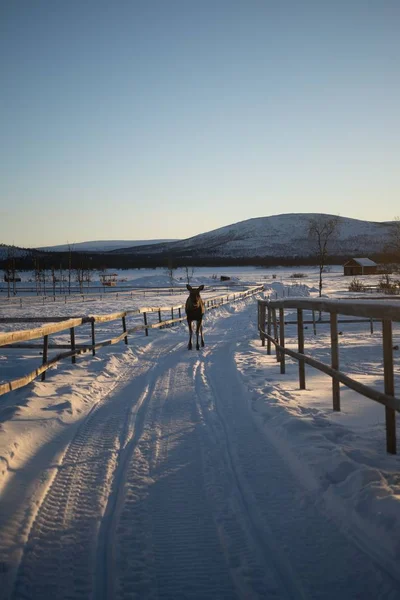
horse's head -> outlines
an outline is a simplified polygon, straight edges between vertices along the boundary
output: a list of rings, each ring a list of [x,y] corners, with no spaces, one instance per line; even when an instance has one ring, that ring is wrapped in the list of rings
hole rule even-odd
[[[189,296],[191,303],[192,307],[194,308],[199,306],[201,302],[200,292],[204,289],[204,285],[200,285],[198,288],[194,288],[188,284],[187,283],[187,288],[189,292]]]

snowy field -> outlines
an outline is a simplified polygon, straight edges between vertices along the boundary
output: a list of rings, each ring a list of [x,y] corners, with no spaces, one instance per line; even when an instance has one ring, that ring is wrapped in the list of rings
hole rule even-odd
[[[331,379],[306,365],[307,390],[299,391],[297,363],[287,358],[286,375],[281,375],[274,356],[268,356],[257,335],[257,298],[318,295],[318,272],[310,267],[264,268],[196,268],[190,284],[205,284],[204,298],[227,294],[219,275],[231,276],[231,288],[263,283],[265,293],[207,312],[204,321],[205,349],[187,352],[187,325],[131,335],[128,342],[100,350],[95,356],[77,357],[76,366],[65,360],[47,372],[46,382],[37,381],[0,399],[0,599],[179,598],[260,598],[395,599],[400,597],[400,458],[386,454],[384,407],[341,386],[341,413],[332,413]],[[170,280],[163,270],[121,271],[126,293],[91,294],[73,302],[45,301],[38,296],[9,301],[0,293],[0,317],[83,316],[151,306],[177,306],[187,299],[185,271],[174,272],[179,291],[170,292]],[[378,322],[372,335],[368,323],[340,324],[340,369],[357,380],[383,391],[382,338]],[[0,381],[7,381],[40,366],[39,350],[0,349]],[[330,364],[329,325],[318,324],[316,336],[310,324],[305,331],[305,352]],[[333,267],[324,276],[323,293],[330,298],[361,297],[346,290],[352,278],[342,276],[342,267]],[[99,329],[98,340],[121,333],[121,323],[105,323]],[[396,394],[400,384],[400,350],[394,350]],[[296,348],[296,327],[286,326],[287,346]],[[393,345],[400,348],[400,325],[393,324]],[[1,331],[33,327],[0,323]],[[68,335],[55,334],[50,341],[66,344]],[[369,285],[376,284],[380,276],[358,277]],[[78,336],[77,343],[89,340],[89,328]]]

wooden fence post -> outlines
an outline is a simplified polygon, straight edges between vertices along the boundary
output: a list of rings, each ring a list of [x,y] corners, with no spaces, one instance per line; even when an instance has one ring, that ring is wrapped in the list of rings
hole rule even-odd
[[[338,340],[337,317],[337,312],[330,312],[330,322],[331,344],[331,367],[336,370],[339,370],[339,357]],[[333,410],[340,411],[340,383],[334,376],[332,379],[333,407]]]
[[[181,309],[179,306],[178,310],[179,318],[181,318]]]
[[[126,317],[124,316],[123,315],[122,320],[123,331],[125,334],[127,330],[126,323]],[[128,342],[128,338],[127,334],[124,338],[125,343],[127,346]]]
[[[284,309],[282,306],[279,310],[280,335],[280,344],[283,348],[285,344],[284,323]],[[281,374],[285,374],[285,354],[282,350],[281,354],[280,369]]]
[[[161,323],[162,319],[161,318],[161,309],[159,309],[158,312],[159,323]]]
[[[265,333],[266,309],[265,304],[261,303],[259,305],[259,321],[260,335],[263,348],[265,345]]]
[[[268,306],[267,326],[267,332],[270,337],[271,335],[271,309],[269,305]],[[270,355],[271,355],[271,342],[270,338],[267,338],[267,354]]]
[[[385,393],[391,396],[394,396],[394,385],[393,362],[392,331],[392,324],[391,320],[384,319],[382,322],[383,348],[384,378]],[[387,452],[391,454],[396,454],[396,414],[395,409],[385,406],[386,432],[386,440]]]
[[[275,342],[278,342],[278,330],[276,312],[276,308],[272,308],[273,331],[273,335]],[[276,359],[279,363],[280,359],[280,354],[278,349],[275,344]]]
[[[92,347],[92,355],[95,356],[95,324],[94,319],[92,319],[91,324],[91,329]]]
[[[73,327],[71,328],[70,329],[71,347],[71,351],[75,351],[76,347],[75,346],[75,328]],[[76,357],[77,356],[73,355],[71,361],[72,359],[72,364],[75,364],[76,362]]]
[[[298,338],[298,352],[304,355],[304,336],[303,317],[303,313],[302,309],[297,309],[297,316]],[[299,385],[300,389],[306,389],[305,376],[305,364],[304,360],[299,360]]]
[[[148,336],[147,320],[147,316],[146,312],[143,313],[144,317],[145,333],[146,336]]]
[[[48,335],[45,335],[43,339],[43,358],[42,362],[43,366],[47,361],[48,353]],[[45,381],[46,372],[44,371],[41,376],[41,380],[44,381]]]
[[[317,332],[316,327],[315,312],[313,309],[312,314],[313,328],[313,332],[315,336]]]

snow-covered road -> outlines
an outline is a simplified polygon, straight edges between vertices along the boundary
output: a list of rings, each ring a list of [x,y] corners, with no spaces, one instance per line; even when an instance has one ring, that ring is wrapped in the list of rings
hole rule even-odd
[[[296,466],[254,417],[250,393],[239,370],[235,354],[249,342],[249,328],[254,338],[254,300],[226,309],[207,318],[205,350],[187,352],[187,336],[162,332],[136,349],[102,399],[81,422],[59,462],[52,467],[53,474],[29,532],[14,582],[0,593],[1,598],[50,600],[154,598],[175,599],[264,598],[393,599],[400,598],[400,581],[386,563],[328,511],[318,499],[319,489],[304,483],[304,473],[296,471]],[[3,499],[14,496],[11,484]]]

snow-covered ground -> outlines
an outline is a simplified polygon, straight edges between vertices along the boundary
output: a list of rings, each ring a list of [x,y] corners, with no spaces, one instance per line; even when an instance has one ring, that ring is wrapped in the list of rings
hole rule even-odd
[[[0,398],[0,599],[135,598],[394,598],[400,598],[400,458],[385,454],[384,407],[341,387],[342,412],[333,414],[330,378],[306,366],[307,390],[299,391],[297,364],[288,359],[285,375],[281,375],[274,356],[268,356],[257,335],[257,298],[251,298],[207,312],[204,323],[206,347],[199,352],[187,350],[186,325],[131,335],[128,347],[122,344],[100,350],[95,357],[78,357],[76,366],[65,360],[49,371],[46,378]],[[230,275],[239,284],[265,283],[264,297],[317,295],[318,280],[316,268],[280,269],[229,268],[196,270],[191,284],[205,283],[204,297],[218,295],[214,288],[221,274]],[[69,304],[34,302],[22,306],[1,304],[0,316],[35,316],[100,314],[144,306],[176,305],[185,300],[187,291],[172,294],[146,291]],[[383,391],[383,376],[380,326],[371,335],[368,323],[341,324],[340,370]],[[8,380],[32,369],[42,361],[38,351],[0,349],[0,380]],[[306,331],[306,352],[329,363],[328,326],[320,324],[315,337],[310,325]],[[324,293],[330,297],[348,297],[349,277],[345,279],[339,266],[324,275]],[[168,285],[162,272],[140,270],[120,274],[138,285]],[[120,331],[120,324],[104,323],[99,339]],[[400,383],[400,351],[394,351],[396,391]],[[287,344],[295,347],[295,327],[286,326]],[[393,345],[400,345],[400,326],[395,323]],[[184,273],[177,273],[177,282],[184,287]],[[365,281],[374,284],[379,277],[367,277]],[[0,324],[1,330],[10,330],[10,324]],[[52,341],[66,341],[58,333]]]

